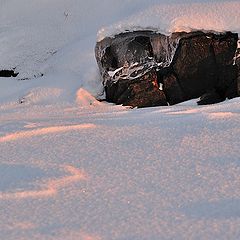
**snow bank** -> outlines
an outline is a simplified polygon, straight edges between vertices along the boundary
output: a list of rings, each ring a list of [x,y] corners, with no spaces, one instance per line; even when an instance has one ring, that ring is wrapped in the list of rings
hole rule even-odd
[[[201,30],[221,32],[227,31],[231,31],[240,33],[240,26],[239,22],[240,18],[240,1],[230,1],[220,2],[196,3],[160,4],[152,6],[115,24],[102,28],[98,33],[98,41],[102,40],[105,37],[114,35],[121,32],[146,29],[156,30],[162,33],[167,34],[174,32],[184,31],[189,32],[193,30]]]

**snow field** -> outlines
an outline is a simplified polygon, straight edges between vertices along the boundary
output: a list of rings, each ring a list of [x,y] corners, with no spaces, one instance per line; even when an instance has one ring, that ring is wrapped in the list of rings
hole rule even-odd
[[[240,118],[239,99],[229,100],[216,105],[197,106],[195,100],[168,107],[162,107],[143,109],[130,109],[98,101],[93,97],[103,93],[94,57],[94,47],[98,30],[100,30],[98,39],[127,29],[156,28],[168,33],[172,30],[184,30],[199,29],[224,31],[229,30],[239,32],[239,1],[175,1],[141,0],[103,1],[55,0],[48,1],[44,0],[0,0],[0,69],[16,67],[16,71],[20,72],[18,78],[0,79],[0,238],[8,240],[28,240],[32,239],[61,240],[148,240],[171,239],[240,239],[240,201],[239,130]]]

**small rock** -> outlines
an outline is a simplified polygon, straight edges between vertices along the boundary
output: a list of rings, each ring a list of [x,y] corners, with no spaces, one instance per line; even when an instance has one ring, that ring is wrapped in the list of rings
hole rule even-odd
[[[199,101],[197,103],[198,105],[202,105],[213,104],[218,103],[222,101],[223,101],[223,100],[220,95],[216,92],[217,91],[213,89],[213,90],[206,93],[201,96]]]

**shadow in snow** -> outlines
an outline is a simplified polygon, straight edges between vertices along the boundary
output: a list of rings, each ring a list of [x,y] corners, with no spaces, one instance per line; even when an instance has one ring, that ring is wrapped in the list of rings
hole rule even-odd
[[[42,178],[49,177],[48,174],[41,169],[37,167],[28,166],[24,165],[16,165],[0,164],[0,174],[1,178],[0,185],[0,191],[2,192],[11,190],[12,191],[16,189],[20,189],[25,188],[25,190],[27,186],[29,187],[31,182],[33,182],[37,180],[41,180]]]
[[[186,215],[195,218],[204,218],[213,219],[218,218],[222,219],[235,218],[240,218],[240,199],[226,199],[221,201],[213,202],[197,202],[191,205],[186,206],[181,209]]]
[[[0,200],[8,200],[13,199],[17,200],[22,199],[35,198],[52,197],[56,195],[61,189],[66,187],[77,182],[87,179],[87,176],[83,170],[74,167],[69,165],[64,165],[58,170],[62,170],[66,173],[60,177],[50,177],[38,168],[34,168],[26,166],[9,165],[0,165],[0,175],[2,170],[5,174],[1,176],[2,180],[1,182],[0,195]]]

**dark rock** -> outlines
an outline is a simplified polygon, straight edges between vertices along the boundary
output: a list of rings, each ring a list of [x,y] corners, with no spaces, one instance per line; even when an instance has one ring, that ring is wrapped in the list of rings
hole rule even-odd
[[[186,34],[186,36],[180,39],[178,47],[172,63],[174,73],[176,74],[180,84],[186,93],[186,100],[199,97],[199,96],[206,92],[206,90],[212,88],[216,85],[217,81],[216,74],[216,66],[214,56],[214,51],[210,47],[212,42],[211,38],[206,37],[204,33],[200,33],[198,34]]]
[[[186,100],[198,97],[211,89],[216,88],[222,98],[227,97],[226,92],[236,78],[236,71],[233,62],[236,50],[236,46],[238,38],[236,34],[228,33],[221,35],[217,35],[210,33],[208,34],[200,32],[195,33],[190,33],[181,38],[176,53],[172,62],[173,70],[177,76],[177,77],[182,88],[186,94]]]
[[[163,77],[163,90],[166,95],[167,101],[168,101],[170,105],[176,104],[184,101],[186,98],[182,89],[178,82],[177,77],[172,74],[170,74]]]
[[[207,92],[209,93],[206,93],[201,96],[199,101],[197,102],[199,106],[200,105],[213,104],[218,103],[224,100],[216,91],[217,90],[212,89],[214,90]]]
[[[96,57],[105,88],[107,101],[113,102],[119,104],[142,107],[172,104],[176,104],[184,101],[202,96],[199,104],[207,104],[222,101],[227,98],[231,98],[239,96],[240,80],[236,80],[240,74],[240,64],[233,65],[237,47],[238,35],[230,32],[219,34],[197,32],[187,33],[183,32],[179,33],[174,33],[169,37],[162,34],[151,31],[137,31],[124,33],[117,35],[113,38],[106,38],[96,44]]]
[[[227,98],[230,99],[238,96],[237,89],[237,66],[235,65],[225,65],[227,66],[222,66],[218,68],[218,76],[219,78],[216,87],[216,89],[221,96],[225,99]]]
[[[14,70],[0,70],[0,77],[15,77],[20,73],[15,73]]]
[[[164,92],[159,89],[156,70],[153,68],[149,68],[151,69],[146,68],[146,69],[143,73],[139,75],[138,73],[134,71],[129,74],[131,75],[125,75],[123,74],[118,77],[117,81],[107,81],[105,87],[106,93],[106,97],[108,100],[117,104],[122,104],[127,106],[138,107],[147,107],[163,105],[168,105],[166,99]]]
[[[238,74],[237,81],[237,86],[238,96],[240,96],[240,42],[239,40],[238,46],[239,48],[237,50],[236,57],[236,61],[235,61],[237,68],[237,76]]]

